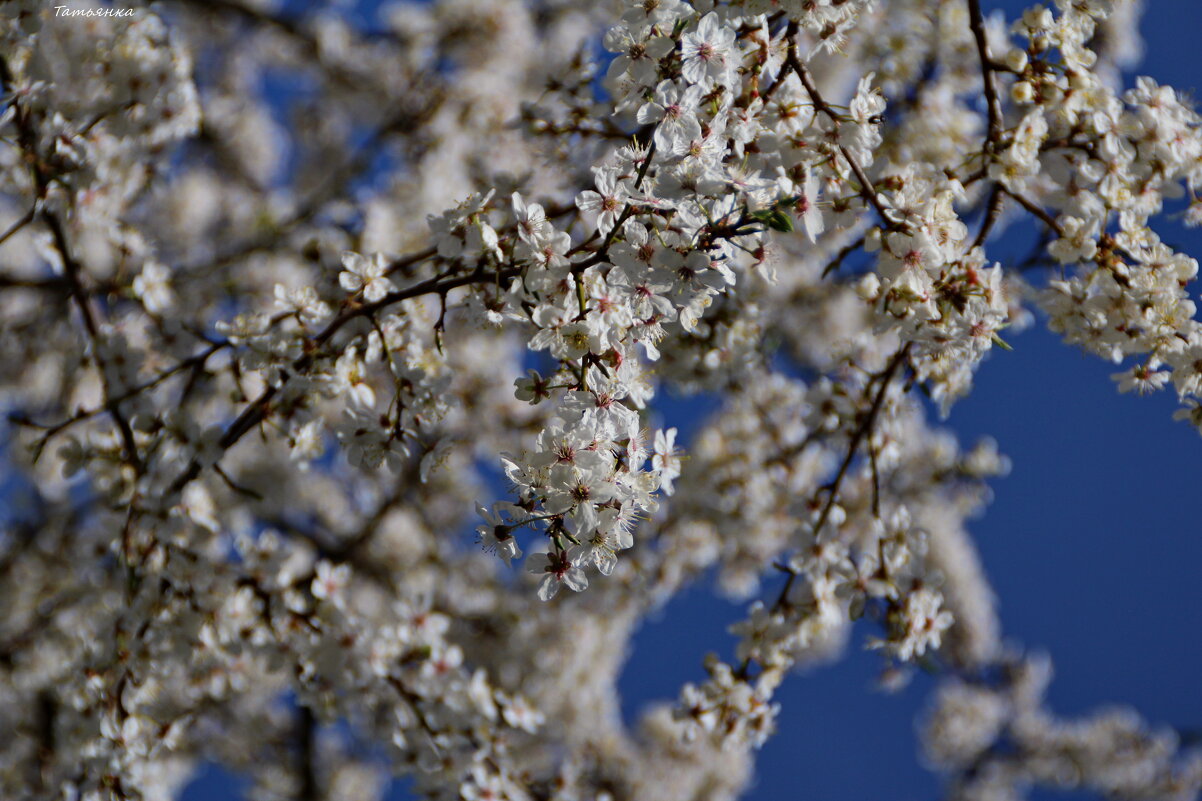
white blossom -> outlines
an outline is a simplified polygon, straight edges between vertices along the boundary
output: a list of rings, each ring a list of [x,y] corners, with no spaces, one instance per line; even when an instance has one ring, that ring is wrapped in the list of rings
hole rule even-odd
[[[1143,395],[1171,387],[1177,418],[1202,432],[1202,330],[1196,317],[1197,260],[1169,243],[1165,219],[1202,220],[1202,121],[1187,94],[1144,77],[1133,79],[1138,2],[1057,0],[1008,19],[965,0],[671,0],[391,3],[368,28],[342,4],[249,2],[58,6],[9,0],[0,19],[0,360],[7,435],[2,482],[23,498],[0,532],[0,798],[173,799],[201,761],[241,774],[256,797],[382,798],[389,776],[404,776],[415,797],[446,799],[734,799],[749,791],[756,753],[791,711],[776,695],[793,674],[865,644],[880,656],[883,687],[899,687],[918,666],[934,674],[933,700],[919,735],[951,798],[1019,798],[1034,786],[1124,798],[1192,798],[1202,789],[1202,762],[1172,734],[1119,710],[1058,717],[1044,703],[1051,667],[1007,638],[970,528],[1009,463],[990,440],[966,448],[927,418],[948,413],[1011,333],[1040,317],[1066,343],[1111,361],[1118,390]],[[633,634],[646,617],[708,578],[747,609],[678,697],[627,731],[616,687]],[[681,420],[664,395],[698,393],[714,414]],[[999,240],[1041,243],[1024,262]]]

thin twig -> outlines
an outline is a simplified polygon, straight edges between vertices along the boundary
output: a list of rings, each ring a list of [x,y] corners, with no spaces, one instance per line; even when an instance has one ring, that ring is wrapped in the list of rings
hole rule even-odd
[[[64,274],[70,286],[72,295],[79,310],[89,337],[105,395],[105,407],[112,417],[119,430],[125,452],[125,458],[140,475],[143,469],[132,427],[121,410],[113,392],[102,350],[100,330],[87,296],[83,289],[80,277],[82,271],[80,265],[71,254],[64,229],[56,215],[44,210],[42,216],[51,230],[54,243],[63,263]]]
[[[1038,205],[1023,196],[1003,187],[1002,191],[1013,199],[1029,212],[1041,220],[1051,231],[1055,232],[1057,236],[1061,237],[1065,236],[1063,230],[1057,221],[1046,211]]]
[[[795,39],[796,25],[790,26],[787,56],[787,66],[798,76],[817,110],[825,114],[834,124],[837,132],[841,124],[841,117],[825,100],[819,92],[811,74],[808,69],[800,60],[797,54]],[[860,186],[860,194],[867,203],[873,207],[887,228],[897,227],[895,221],[891,219],[885,207],[876,193],[875,187],[858,161],[842,143],[837,143],[837,148],[848,163]]]
[[[969,250],[984,245],[991,230],[1000,218],[1004,200],[1003,188],[1000,183],[995,183],[990,191],[989,197],[987,202],[985,216],[981,227]]]
[[[227,341],[221,341],[161,372],[154,377],[112,398],[111,403],[121,403],[157,386],[171,377],[185,370],[201,367],[216,351],[232,345]],[[41,429],[46,432],[39,438],[37,451],[41,450],[47,440],[74,424],[108,411],[107,406],[89,409],[81,409],[70,417],[55,424],[40,424],[21,414],[10,414],[9,420],[20,425]]]
[[[862,236],[844,246],[827,265],[822,272],[822,277],[825,278],[838,269],[847,256],[864,245],[866,237]]]
[[[36,204],[2,234],[0,234],[0,245],[3,245],[9,238],[20,230],[34,219],[37,206]]]
[[[1001,103],[997,88],[994,64],[989,54],[983,15],[979,0],[967,0],[970,18],[970,27],[975,40],[981,66],[985,97],[987,102],[988,124],[987,152],[992,152],[1000,139],[1003,129],[1003,116]]]
[[[880,385],[868,412],[861,421],[851,439],[845,456],[834,478],[828,485],[829,496],[814,527],[815,534],[821,531],[827,521],[837,499],[840,486],[861,443],[871,430],[883,406],[885,397],[895,375],[907,358],[913,343],[908,342],[896,352],[883,372],[879,377]]]

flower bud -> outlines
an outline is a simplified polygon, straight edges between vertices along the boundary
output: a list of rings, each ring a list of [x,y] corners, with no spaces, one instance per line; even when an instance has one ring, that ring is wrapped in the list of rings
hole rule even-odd
[[[862,299],[869,302],[878,296],[880,288],[880,283],[879,279],[875,273],[867,273],[856,283],[855,288],[856,294]]]
[[[1030,29],[1035,30],[1045,30],[1050,29],[1054,21],[1052,14],[1049,9],[1041,6],[1035,6],[1024,11],[1022,19],[1023,24]]]
[[[1016,73],[1022,73],[1028,65],[1029,61],[1027,53],[1023,50],[1018,48],[1014,48],[1009,51],[1005,58],[1005,63],[1008,68]]]
[[[1018,104],[1027,104],[1032,102],[1034,98],[1034,90],[1031,84],[1026,81],[1018,81],[1011,88],[1011,96],[1014,102]]]

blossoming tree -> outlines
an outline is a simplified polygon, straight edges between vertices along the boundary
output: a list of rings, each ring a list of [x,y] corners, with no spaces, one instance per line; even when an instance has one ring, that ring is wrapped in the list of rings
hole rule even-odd
[[[10,433],[5,459],[33,501],[4,515],[0,547],[0,794],[5,798],[168,799],[205,760],[248,776],[254,798],[380,798],[390,775],[409,775],[420,797],[451,799],[727,799],[739,796],[781,710],[772,696],[795,669],[865,644],[897,671],[919,662],[940,679],[922,737],[952,799],[1017,798],[1030,786],[1081,787],[1118,798],[1194,798],[1202,785],[1202,760],[1130,714],[1058,719],[1043,706],[1048,665],[1003,645],[989,587],[965,525],[1006,463],[989,442],[965,449],[928,419],[923,394],[943,413],[968,392],[981,358],[1038,309],[1065,342],[1121,364],[1120,391],[1176,390],[1185,422],[1202,428],[1202,332],[1190,294],[1198,262],[1162,243],[1155,226],[1168,209],[1202,222],[1202,120],[1176,92],[1145,77],[1123,87],[1139,8],[1134,0],[1059,0],[1008,20],[974,0],[454,0],[386,6],[378,26],[357,26],[336,4],[185,0],[124,7],[0,0],[0,372]],[[616,684],[630,637],[645,616],[710,572],[725,593],[750,603],[734,648],[701,664],[674,707],[653,708],[633,730],[623,725]],[[658,392],[714,392],[723,404],[682,456],[671,420],[649,430]],[[1000,233],[1021,222],[1042,231],[1038,250],[1023,263],[989,257]]]

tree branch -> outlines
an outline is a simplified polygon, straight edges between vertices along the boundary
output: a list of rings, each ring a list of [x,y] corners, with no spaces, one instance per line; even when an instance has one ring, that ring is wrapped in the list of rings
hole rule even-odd
[[[997,88],[994,66],[989,54],[983,15],[979,0],[967,0],[970,19],[970,26],[976,45],[981,66],[985,97],[987,102],[988,124],[988,136],[986,146],[987,153],[992,153],[1000,139],[1003,129],[1003,116],[1001,103]]]
[[[300,778],[297,797],[298,801],[320,801],[322,795],[316,771],[316,749],[315,736],[317,723],[311,709],[301,703],[298,710],[297,731],[297,773]]]
[[[1039,206],[1025,197],[1010,190],[1002,186],[1002,191],[1021,205],[1026,210],[1041,220],[1051,231],[1055,232],[1057,236],[1063,237],[1064,233],[1058,222],[1049,213]]]
[[[992,229],[1000,218],[1004,202],[1004,190],[1000,183],[994,183],[987,200],[985,216],[981,227],[969,250],[983,245]]]
[[[800,60],[797,54],[795,38],[797,28],[795,23],[790,26],[788,37],[787,65],[799,78],[817,110],[825,114],[833,123],[837,132],[841,125],[841,119],[837,112],[828,104],[819,92],[811,74],[808,69]],[[848,163],[860,186],[860,195],[876,212],[888,229],[896,228],[896,223],[891,219],[877,194],[874,184],[858,161],[842,143],[838,143],[837,148]]]

